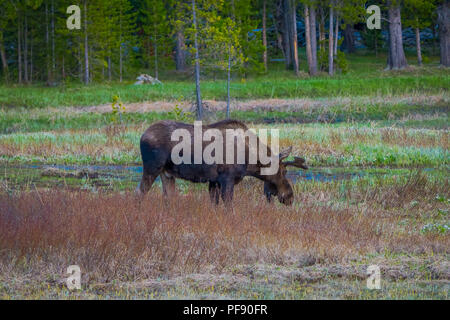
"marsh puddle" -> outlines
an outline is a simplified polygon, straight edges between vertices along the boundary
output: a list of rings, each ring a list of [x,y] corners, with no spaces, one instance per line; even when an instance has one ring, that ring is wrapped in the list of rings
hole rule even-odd
[[[142,172],[142,166],[104,165],[44,165],[35,164],[31,165],[11,166],[0,166],[0,180],[6,181],[9,187],[16,187],[20,188],[28,186],[47,187],[69,187],[90,189],[99,187],[103,188],[127,190],[134,188],[140,180]],[[308,170],[289,170],[287,174],[288,179],[294,183],[304,181],[328,182],[355,179],[363,177],[378,175],[392,174],[409,171],[405,169],[371,169],[349,168],[315,168]],[[159,184],[159,178],[155,181]]]

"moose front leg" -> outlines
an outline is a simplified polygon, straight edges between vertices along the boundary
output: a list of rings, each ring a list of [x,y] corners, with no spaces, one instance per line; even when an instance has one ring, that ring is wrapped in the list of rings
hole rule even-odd
[[[218,205],[219,204],[219,200],[220,188],[218,183],[216,182],[209,182],[209,191],[211,202],[212,202],[216,205]]]
[[[220,188],[222,200],[223,200],[226,207],[230,206],[232,202],[233,198],[234,190],[234,179],[226,179],[220,182]]]
[[[268,202],[270,203],[272,199],[272,196],[276,196],[277,195],[277,191],[275,186],[269,182],[266,181],[264,184],[264,193]]]

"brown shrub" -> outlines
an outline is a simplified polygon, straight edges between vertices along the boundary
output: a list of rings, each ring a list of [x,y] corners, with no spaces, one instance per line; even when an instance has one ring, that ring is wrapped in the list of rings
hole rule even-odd
[[[223,206],[213,207],[206,192],[191,192],[185,195],[179,195],[175,201],[166,202],[159,192],[153,192],[140,203],[129,193],[98,194],[81,191],[43,191],[23,192],[17,195],[0,194],[0,272],[5,275],[14,273],[48,275],[62,274],[69,265],[76,264],[80,266],[87,281],[136,280],[176,274],[204,272],[219,272],[225,268],[246,264],[265,263],[284,265],[299,264],[306,254],[313,258],[314,263],[344,261],[359,254],[382,251],[386,248],[417,251],[438,250],[447,250],[442,238],[428,238],[417,233],[399,232],[397,227],[398,217],[381,216],[371,211],[364,213],[356,206],[341,207],[319,201],[314,194],[296,195],[302,202],[290,207],[265,203],[261,191],[244,182],[237,190],[233,211],[227,211]]]

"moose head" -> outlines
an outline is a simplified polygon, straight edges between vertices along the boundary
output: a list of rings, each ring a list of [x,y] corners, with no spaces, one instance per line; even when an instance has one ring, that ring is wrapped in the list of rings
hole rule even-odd
[[[294,199],[292,187],[287,178],[286,179],[287,166],[291,166],[296,167],[307,170],[308,168],[305,163],[305,159],[298,157],[294,157],[294,161],[284,161],[290,154],[292,150],[292,146],[288,148],[281,151],[279,155],[279,168],[278,172],[269,179],[265,181],[264,186],[264,192],[268,201],[270,202],[272,196],[277,196],[280,202],[286,205],[291,205]]]

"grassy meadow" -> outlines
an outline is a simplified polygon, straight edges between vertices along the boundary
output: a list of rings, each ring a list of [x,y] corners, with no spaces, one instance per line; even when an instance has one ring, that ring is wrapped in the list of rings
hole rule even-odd
[[[413,66],[402,72],[384,72],[385,57],[350,56],[350,72],[344,75],[309,77],[303,74],[298,78],[286,72],[276,72],[232,81],[232,118],[243,120],[252,128],[280,129],[280,147],[293,146],[293,155],[304,157],[311,169],[301,176],[294,170],[289,171],[296,197],[292,207],[264,202],[262,182],[247,177],[237,188],[232,212],[210,204],[206,186],[177,181],[178,198],[165,202],[158,181],[143,202],[137,202],[133,194],[140,172],[126,169],[140,167],[139,138],[152,122],[163,119],[194,121],[190,114],[194,89],[193,81],[172,76],[156,86],[135,86],[131,83],[92,84],[86,87],[71,83],[52,88],[37,86],[0,86],[0,288],[0,299],[206,299],[447,299],[450,290],[449,141],[450,71],[436,66],[435,60],[424,67]],[[225,81],[204,80],[201,91],[207,104],[206,122],[224,119]],[[67,265],[79,264],[82,271],[82,291],[68,291],[65,282]],[[366,288],[367,266],[376,264],[381,268],[381,291]],[[121,118],[112,113],[111,102],[116,94],[126,108]],[[117,174],[116,167],[124,168]]]

